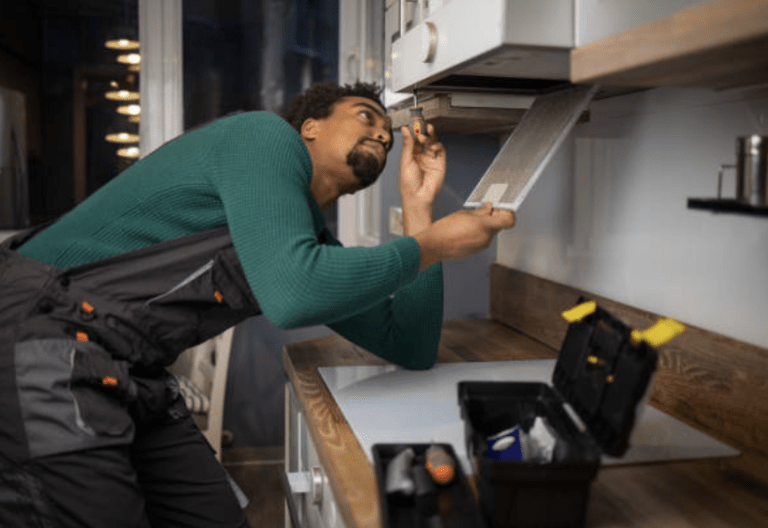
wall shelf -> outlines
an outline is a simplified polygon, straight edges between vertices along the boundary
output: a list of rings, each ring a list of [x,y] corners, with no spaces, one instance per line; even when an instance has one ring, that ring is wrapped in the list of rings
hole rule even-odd
[[[735,200],[729,199],[718,199],[688,198],[688,209],[694,209],[709,210],[714,212],[731,213],[735,213],[756,216],[768,217],[768,207],[763,207],[751,206]]]
[[[599,84],[603,86],[645,87],[678,86],[724,89],[768,82],[768,0],[716,0],[690,8],[575,49],[571,53],[571,82],[579,84]]]

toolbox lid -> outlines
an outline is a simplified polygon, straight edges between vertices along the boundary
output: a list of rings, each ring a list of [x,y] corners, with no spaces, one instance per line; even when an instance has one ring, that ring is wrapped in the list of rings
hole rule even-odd
[[[553,384],[563,398],[572,406],[604,453],[614,456],[622,456],[629,447],[629,440],[639,405],[643,403],[656,367],[658,354],[644,339],[637,339],[637,332],[620,320],[594,303],[581,299],[578,306],[569,312],[576,311],[563,342],[553,375]]]

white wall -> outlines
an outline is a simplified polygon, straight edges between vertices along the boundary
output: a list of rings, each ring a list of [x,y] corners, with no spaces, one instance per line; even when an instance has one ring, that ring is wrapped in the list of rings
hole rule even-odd
[[[719,164],[735,162],[735,137],[750,134],[768,135],[768,89],[718,92],[700,90],[658,89],[592,102],[590,123],[578,125],[518,211],[517,227],[500,235],[496,259],[502,264],[569,285],[763,347],[768,347],[768,217],[755,217],[687,209],[687,197],[716,197],[716,178]],[[724,193],[734,194],[733,171],[724,179]]]

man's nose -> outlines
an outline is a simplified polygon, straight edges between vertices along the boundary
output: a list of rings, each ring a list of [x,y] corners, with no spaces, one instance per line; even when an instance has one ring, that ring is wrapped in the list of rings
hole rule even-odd
[[[381,129],[377,131],[375,138],[376,139],[384,144],[388,150],[390,146],[392,141],[391,133],[385,129]]]

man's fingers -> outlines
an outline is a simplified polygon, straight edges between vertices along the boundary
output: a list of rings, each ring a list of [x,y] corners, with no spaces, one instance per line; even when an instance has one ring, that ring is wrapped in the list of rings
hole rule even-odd
[[[491,202],[485,202],[477,211],[481,216],[485,217],[488,226],[494,229],[504,229],[513,227],[515,224],[515,214],[511,211],[499,209],[494,209]]]
[[[422,133],[418,133],[415,137],[419,144],[424,148],[428,147],[432,141],[430,137]]]
[[[400,128],[402,134],[403,140],[403,155],[409,157],[409,158],[413,156],[414,143],[415,143],[413,136],[411,134],[410,130],[406,125]]]
[[[426,133],[417,134],[416,138],[424,150],[436,144],[440,145],[437,139],[435,128],[430,122],[427,125]]]
[[[409,127],[404,126],[400,129],[403,135],[403,150],[409,157],[414,155],[414,151],[417,154],[430,150],[430,146],[432,145],[433,141],[430,137],[422,133],[416,134],[414,136]]]
[[[493,207],[491,202],[484,202],[479,208],[475,210],[476,213],[482,216],[489,216],[491,215],[493,211]]]
[[[437,158],[443,154],[445,150],[443,144],[437,141],[433,141],[423,147],[424,151],[434,158]]]
[[[514,212],[505,210],[496,209],[491,212],[490,219],[495,229],[505,229],[514,227],[515,223],[515,216]]]

